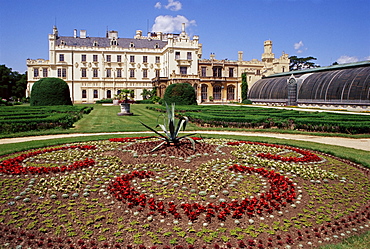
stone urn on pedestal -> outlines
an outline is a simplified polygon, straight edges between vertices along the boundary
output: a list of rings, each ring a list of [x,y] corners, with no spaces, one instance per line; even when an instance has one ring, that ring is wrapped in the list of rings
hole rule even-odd
[[[120,104],[121,112],[116,114],[119,116],[123,116],[132,115],[134,114],[130,112],[130,101],[128,100],[129,96],[131,98],[133,98],[134,92],[133,90],[124,89],[119,91],[121,92],[116,96],[120,101],[121,99]]]
[[[124,103],[120,103],[121,111],[122,112],[116,114],[119,116],[132,115],[134,114],[130,112],[130,103],[128,103],[122,102]]]

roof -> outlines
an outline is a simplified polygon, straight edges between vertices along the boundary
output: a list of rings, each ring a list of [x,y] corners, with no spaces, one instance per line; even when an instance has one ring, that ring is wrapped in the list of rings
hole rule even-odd
[[[266,78],[269,78],[285,76],[289,76],[293,74],[293,75],[300,74],[312,73],[317,72],[334,70],[350,68],[355,67],[370,66],[370,61],[363,61],[361,62],[351,63],[334,65],[325,67],[321,67],[313,68],[302,70],[291,71],[282,73],[275,74],[268,76],[264,77]]]
[[[60,45],[63,40],[66,46],[90,47],[93,47],[95,41],[99,47],[111,47],[111,39],[103,37],[89,37],[85,38],[64,36],[59,36],[56,41],[56,45]],[[157,40],[145,39],[123,38],[117,38],[117,47],[128,48],[132,46],[129,44],[134,44],[134,48],[157,48],[162,49],[167,45],[167,41]]]

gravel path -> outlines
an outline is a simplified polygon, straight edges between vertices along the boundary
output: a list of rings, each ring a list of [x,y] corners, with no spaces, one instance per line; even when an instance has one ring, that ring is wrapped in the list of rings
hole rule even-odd
[[[318,143],[334,145],[351,148],[358,149],[366,151],[370,151],[370,138],[364,138],[358,139],[339,137],[331,137],[317,136],[297,134],[290,134],[270,133],[248,132],[212,131],[197,131],[193,133],[202,134],[217,134],[245,136],[250,136],[271,137],[275,138],[296,140],[313,142]],[[21,142],[52,139],[70,137],[88,136],[103,135],[115,135],[120,134],[124,135],[131,134],[153,134],[153,132],[116,132],[114,133],[95,133],[73,134],[64,134],[50,135],[40,136],[24,137],[10,138],[0,139],[0,144],[4,144],[19,143]]]

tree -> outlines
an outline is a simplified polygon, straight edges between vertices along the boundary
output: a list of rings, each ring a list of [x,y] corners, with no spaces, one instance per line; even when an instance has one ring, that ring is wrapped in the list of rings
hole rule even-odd
[[[174,103],[177,105],[197,105],[195,91],[193,87],[188,83],[179,83],[175,84],[172,84],[166,88],[166,89],[163,100],[164,100],[164,103],[170,104]]]
[[[31,91],[31,95],[30,102],[31,106],[43,106],[64,105],[73,105],[70,96],[70,92],[68,84],[63,80],[59,78],[43,78],[34,83]]]
[[[27,86],[27,75],[25,74],[21,74],[16,71],[12,71],[12,69],[7,67],[4,65],[0,65],[0,98],[9,99],[12,97],[20,98],[20,99],[25,97],[26,90]]]
[[[303,58],[300,58],[296,56],[291,56],[289,57],[290,61],[290,71],[306,69],[311,68],[321,67],[318,64],[317,66],[314,62],[310,62],[313,60],[317,60],[317,58],[311,56]]]
[[[241,95],[242,99],[242,102],[246,100],[248,100],[248,88],[247,77],[246,73],[242,73],[242,78],[241,91],[242,91]]]

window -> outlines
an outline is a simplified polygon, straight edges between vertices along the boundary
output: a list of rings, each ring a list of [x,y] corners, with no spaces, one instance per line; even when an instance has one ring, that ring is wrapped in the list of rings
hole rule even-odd
[[[81,77],[87,77],[86,74],[86,68],[82,68],[81,71]]]
[[[130,48],[134,48],[135,47],[134,43],[131,42],[130,44]]]
[[[81,56],[81,60],[82,62],[86,62],[86,54],[82,54]]]
[[[234,68],[229,68],[229,77],[234,77]]]
[[[160,58],[161,57],[157,56],[155,58],[155,63],[160,63]]]
[[[208,86],[206,84],[202,84],[201,87],[201,100],[202,102],[207,101],[208,93],[207,95],[208,91]]]
[[[159,44],[157,42],[154,47],[155,48],[159,48]]]
[[[98,90],[94,90],[93,93],[94,98],[98,98]]]
[[[260,75],[260,73],[261,75],[260,70],[256,70],[256,75]]]
[[[39,69],[38,68],[34,68],[34,77],[39,77]]]
[[[107,55],[106,57],[106,61],[109,62],[111,62],[111,55]]]
[[[48,77],[48,69],[47,68],[43,68],[43,77]]]
[[[187,74],[187,67],[180,67],[180,74],[185,75]]]
[[[222,67],[213,67],[213,77],[218,77],[218,78],[222,77]]]
[[[234,100],[235,98],[235,87],[231,85],[230,84],[227,88],[227,100]]]
[[[221,88],[222,90],[221,86],[215,86],[213,89],[213,94],[214,100],[221,100]]]
[[[106,77],[110,78],[111,76],[111,69],[107,69],[106,72]]]
[[[64,54],[60,54],[59,56],[59,60],[60,62],[64,61]]]
[[[208,68],[204,67],[201,67],[201,75],[202,77],[206,77],[206,69]]]
[[[107,90],[107,96],[106,96],[108,99],[111,98],[111,90]]]
[[[98,55],[93,55],[93,62],[98,62]]]
[[[98,77],[98,69],[93,69],[93,77]]]
[[[175,60],[179,60],[180,58],[180,52],[175,52]]]
[[[160,70],[156,69],[155,73],[155,77],[159,78],[160,76]]]
[[[117,40],[113,39],[111,42],[112,47],[113,46],[116,46],[117,44]]]
[[[130,78],[134,78],[135,76],[135,70],[134,69],[130,69]]]
[[[147,78],[148,76],[148,70],[147,69],[143,69],[143,78]]]
[[[94,47],[98,46],[98,42],[96,41],[94,41],[93,44]]]
[[[121,62],[122,60],[122,56],[121,55],[117,55],[117,62]]]
[[[57,73],[57,77],[61,78],[62,77],[62,73],[60,68],[58,68]]]
[[[148,60],[147,56],[143,56],[143,63],[147,63],[147,58]]]
[[[62,68],[62,77],[65,78],[66,78],[66,69],[64,68]]]
[[[86,90],[82,90],[82,98],[87,98],[87,94]]]
[[[130,62],[133,63],[135,62],[135,56],[131,55],[130,58]]]
[[[188,60],[192,60],[192,53],[191,52],[187,52],[187,58]]]
[[[121,69],[117,69],[117,77],[120,78],[122,77],[122,70]]]

